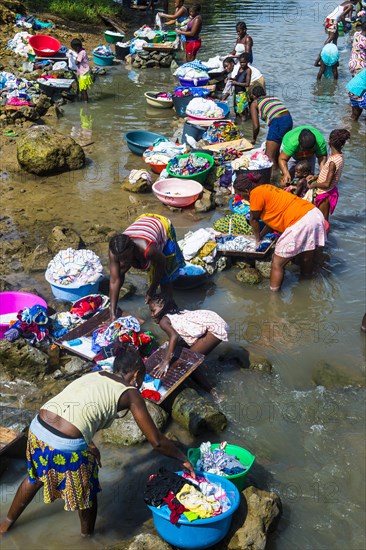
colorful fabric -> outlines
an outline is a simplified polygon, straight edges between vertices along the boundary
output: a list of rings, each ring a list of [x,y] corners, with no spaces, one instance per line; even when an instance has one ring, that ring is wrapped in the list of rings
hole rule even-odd
[[[141,392],[141,396],[146,399],[152,400],[158,402],[159,402],[161,398],[161,394],[158,391],[154,390],[146,389]]]
[[[78,83],[79,91],[84,91],[90,89],[93,83],[93,81],[92,76],[90,72],[87,73],[78,75]]]
[[[75,315],[83,319],[87,319],[94,315],[97,312],[107,307],[110,299],[106,296],[99,294],[92,295],[86,296],[75,302],[74,303],[70,310],[70,315]]]
[[[30,484],[40,480],[44,485],[44,503],[50,503],[59,498],[64,499],[64,510],[71,511],[91,508],[95,495],[101,490],[98,478],[98,467],[95,456],[88,450],[68,452],[53,448],[37,438],[33,433],[29,430],[26,454],[27,461],[28,477]]]
[[[283,104],[281,100],[276,97],[272,96],[265,96],[257,100],[259,116],[267,125],[270,125],[273,119],[274,119],[287,111],[287,107]]]
[[[200,48],[202,43],[200,38],[199,38],[195,40],[187,40],[186,45],[186,54],[190,56],[196,56],[196,55]]]
[[[314,207],[306,201],[270,184],[260,185],[253,189],[250,194],[250,205],[251,211],[260,212],[260,216],[261,220],[274,230],[282,233],[288,228],[297,222]]]
[[[244,110],[248,108],[249,104],[249,94],[245,91],[243,92],[235,93],[234,100],[234,109],[236,114],[241,114],[245,111]]]
[[[357,74],[366,67],[366,38],[361,31],[357,31],[359,32],[355,32],[352,45],[352,49],[351,56],[349,62],[349,70],[353,76]]]
[[[222,341],[228,341],[228,335],[229,325],[216,313],[209,310],[196,310],[192,311],[188,310],[183,310],[177,314],[167,314],[173,328],[190,347],[200,338],[203,337],[209,332]]]
[[[361,97],[356,99],[357,98],[354,98],[350,97],[351,106],[353,107],[357,107],[361,109],[366,109],[366,90]]]
[[[214,222],[213,228],[221,233],[228,233],[236,235],[252,235],[253,231],[251,226],[247,220],[245,214],[241,214],[233,213],[235,214],[230,214]]]
[[[221,511],[219,502],[215,498],[214,496],[205,496],[199,491],[191,485],[185,484],[179,493],[177,493],[176,498],[184,507],[191,511],[196,513],[200,518],[208,518],[214,516],[216,513]]]
[[[290,114],[282,116],[278,116],[271,121],[268,132],[267,137],[267,141],[274,141],[281,144],[284,136],[293,128],[293,120]]]
[[[303,126],[299,126],[286,133],[282,142],[282,151],[290,157],[293,157],[297,160],[302,160],[307,159],[315,154],[317,157],[326,156],[327,152],[327,145],[325,140],[321,133],[315,128],[311,126],[305,125]],[[316,141],[314,148],[308,151],[300,151],[299,136],[302,130],[305,129],[310,130],[314,134]]]
[[[320,246],[324,246],[326,239],[326,233],[325,220],[323,215],[317,208],[313,208],[297,222],[284,231],[278,240],[275,249],[275,254],[284,258],[291,258],[303,252],[313,250]]]
[[[322,190],[324,191],[323,192],[315,195],[313,202],[318,209],[319,207],[324,200],[328,199],[329,201],[330,210],[330,214],[333,214],[334,211],[338,201],[339,195],[338,189],[337,187],[333,187],[333,188],[327,191]]]

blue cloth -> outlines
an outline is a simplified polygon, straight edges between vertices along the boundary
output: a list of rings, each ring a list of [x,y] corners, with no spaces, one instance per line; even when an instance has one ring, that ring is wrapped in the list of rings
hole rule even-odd
[[[350,98],[351,106],[354,107],[358,107],[361,109],[366,109],[366,90],[360,100],[356,100],[352,98]]]
[[[208,67],[203,63],[199,60],[193,60],[195,61],[188,62],[182,65],[181,68],[193,68],[197,70],[201,70],[206,72],[211,69]]]
[[[290,114],[282,116],[275,118],[271,121],[266,139],[270,141],[274,141],[280,144],[282,143],[282,140],[285,134],[293,128],[293,120]]]
[[[188,90],[190,95],[194,96],[195,97],[207,97],[210,93],[210,91],[204,88],[196,87],[176,87],[174,91],[174,95],[177,92],[183,92],[184,90]]]
[[[339,51],[336,45],[332,43],[329,43],[324,46],[321,52],[321,58],[325,65],[329,67],[334,66],[339,60],[340,54],[339,56]]]
[[[346,86],[347,91],[358,97],[362,97],[366,91],[366,68],[364,68],[364,69],[354,76]]]

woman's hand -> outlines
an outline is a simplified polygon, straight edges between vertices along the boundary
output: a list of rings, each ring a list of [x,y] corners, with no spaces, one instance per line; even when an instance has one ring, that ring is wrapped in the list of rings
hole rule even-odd
[[[162,378],[168,372],[169,366],[169,362],[165,360],[163,361],[162,361],[153,369],[152,374],[157,378]]]
[[[291,176],[289,172],[286,172],[288,173],[282,175],[281,178],[280,184],[283,188],[284,187],[292,181]]]
[[[194,470],[193,466],[189,460],[188,459],[183,462],[182,463],[184,469],[188,470],[191,476],[195,479],[196,479],[196,474]]]

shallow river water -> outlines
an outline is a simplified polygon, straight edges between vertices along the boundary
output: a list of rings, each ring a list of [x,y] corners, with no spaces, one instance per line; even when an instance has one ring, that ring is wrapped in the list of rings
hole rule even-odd
[[[332,128],[349,128],[353,136],[345,151],[345,167],[340,188],[340,200],[331,221],[331,233],[316,276],[310,281],[299,281],[297,272],[288,271],[281,295],[270,295],[267,279],[256,287],[242,286],[236,281],[233,270],[216,275],[211,286],[188,293],[177,293],[178,302],[190,308],[204,307],[215,310],[231,324],[231,342],[269,358],[275,367],[272,375],[236,370],[223,358],[217,361],[217,388],[226,398],[221,405],[229,420],[228,428],[222,437],[251,450],[257,457],[257,463],[249,478],[260,487],[279,491],[284,507],[284,514],[277,531],[268,544],[270,550],[316,549],[361,550],[365,548],[364,515],[364,388],[365,360],[365,336],[358,330],[365,310],[365,152],[365,132],[364,117],[357,123],[351,123],[349,102],[344,88],[350,77],[347,66],[350,50],[344,38],[339,41],[341,53],[339,82],[324,80],[317,84],[313,62],[325,38],[322,21],[336,3],[285,1],[229,1],[224,2],[203,0],[204,33],[200,59],[231,50],[235,40],[235,22],[245,20],[254,42],[254,65],[264,73],[270,92],[283,98],[291,111],[296,125],[310,123],[328,135]],[[174,88],[174,79],[168,70],[135,72],[121,65],[99,80],[90,95],[91,101],[81,114],[91,116],[93,143],[85,170],[51,178],[9,177],[3,198],[5,213],[14,217],[20,234],[37,243],[55,224],[69,225],[81,233],[94,222],[122,229],[144,208],[169,215],[180,237],[189,229],[205,225],[218,216],[217,212],[196,216],[192,210],[172,214],[152,197],[130,196],[120,190],[119,181],[133,168],[143,166],[143,162],[129,152],[122,136],[128,130],[143,128],[171,136],[174,130],[174,114],[169,111],[158,112],[146,106],[142,92],[159,87]],[[54,549],[99,548],[138,533],[149,514],[142,501],[143,482],[149,472],[157,466],[156,456],[147,447],[117,450],[102,448],[103,466],[100,476],[103,489],[95,539],[88,541],[79,540],[77,515],[63,513],[61,502],[46,508],[39,498],[27,509],[14,530],[2,543],[2,549]],[[2,507],[6,508],[24,471],[24,463],[20,461],[2,477]],[[59,121],[59,130],[67,134],[80,130],[80,104],[65,107],[65,117]],[[127,301],[126,309],[146,317],[141,278],[140,293]],[[14,273],[14,281],[36,285],[41,291],[50,292],[41,277],[32,281],[21,273]],[[339,375],[340,385],[323,387],[325,368]],[[227,351],[226,347],[214,353],[211,365]],[[181,440],[189,445],[194,442],[176,428]]]

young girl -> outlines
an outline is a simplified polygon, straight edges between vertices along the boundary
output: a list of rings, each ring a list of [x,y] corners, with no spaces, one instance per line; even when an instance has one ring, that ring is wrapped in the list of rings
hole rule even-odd
[[[342,150],[345,144],[350,138],[350,132],[345,129],[335,129],[330,134],[329,139],[329,143],[331,150],[331,154],[322,168],[318,177],[311,176],[307,177],[310,182],[307,189],[312,190],[306,194],[304,198],[315,204],[323,214],[325,219],[328,220],[330,214],[332,214],[337,204],[339,195],[337,187],[341,177],[344,161]]]
[[[226,101],[228,97],[232,94],[232,90],[233,86],[232,81],[232,73],[234,69],[235,65],[235,60],[231,57],[227,57],[223,62],[223,66],[227,76],[225,80],[225,86],[223,91],[222,100],[222,101]]]
[[[240,66],[235,78],[229,78],[234,88],[234,107],[236,114],[238,114],[243,121],[247,120],[249,113],[249,97],[246,90],[250,85],[252,71],[248,65],[249,64],[250,56],[247,52],[240,55],[239,60]]]
[[[180,310],[171,297],[160,295],[156,295],[150,300],[149,305],[152,318],[169,337],[169,341],[164,359],[156,368],[154,374],[158,377],[164,376],[168,371],[174,352],[180,338],[189,346],[192,351],[206,355],[222,342],[228,340],[228,333],[229,328],[225,321],[215,312],[208,310]],[[191,375],[208,393],[213,393],[213,388],[202,373],[199,368]]]
[[[88,95],[87,91],[91,86],[93,82],[90,70],[89,62],[87,54],[82,44],[81,40],[77,39],[73,39],[71,42],[71,47],[77,54],[76,60],[78,84],[81,97],[81,101],[88,102]]]

